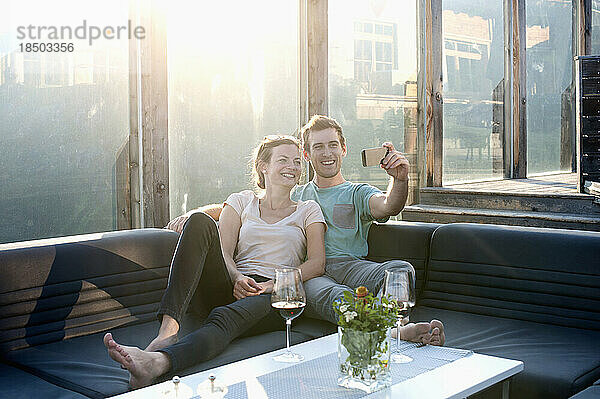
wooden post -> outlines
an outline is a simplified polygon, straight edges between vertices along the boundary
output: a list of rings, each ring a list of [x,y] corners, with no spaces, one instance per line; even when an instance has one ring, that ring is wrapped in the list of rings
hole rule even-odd
[[[512,0],[512,49],[513,53],[512,68],[513,85],[512,89],[513,133],[513,178],[527,178],[527,125],[526,102],[526,17],[525,0]]]
[[[306,1],[306,22],[305,26],[306,38],[306,68],[300,73],[300,84],[306,84],[302,88],[306,87],[304,94],[307,97],[301,97],[301,115],[305,115],[305,120],[300,123],[305,124],[313,115],[317,114],[328,115],[328,0],[299,0],[302,2]],[[308,173],[308,179],[311,180],[314,176],[314,171],[309,164]]]
[[[426,132],[424,120],[427,99],[425,91],[426,83],[425,71],[426,67],[425,26],[424,16],[425,14],[425,0],[417,0],[416,26],[417,32],[417,49],[418,53],[417,58],[417,98],[416,123],[417,132],[416,149],[417,153],[416,160],[416,164],[418,184],[418,188],[425,184],[427,175],[426,173],[425,142]],[[413,203],[420,203],[420,190],[417,189],[413,194]]]
[[[512,67],[513,63],[512,56],[512,0],[504,0],[503,4],[504,18],[504,77],[503,82],[504,86],[503,95],[503,119],[504,123],[503,130],[503,161],[504,169],[503,178],[508,179],[513,177],[512,169],[513,165],[512,146],[512,126],[513,128],[512,119]]]
[[[139,76],[138,72],[139,62],[138,51],[140,47],[140,41],[133,36],[129,40],[129,124],[130,130],[128,144],[129,200],[130,228],[141,228],[141,209],[139,157],[139,115],[138,108],[139,104],[138,89],[138,84]],[[129,3],[129,19],[133,22],[135,26],[139,25],[140,11],[138,7],[138,2],[131,0]]]
[[[116,226],[117,230],[131,229],[131,214],[130,193],[131,191],[129,177],[130,170],[129,163],[129,143],[127,140],[118,152],[115,167],[115,180],[116,202]]]
[[[591,54],[591,34],[592,12],[592,0],[575,0],[574,5],[576,8],[577,20],[577,42],[578,42],[576,55],[587,55]]]
[[[425,23],[426,31],[425,35],[426,57],[426,99],[427,103],[426,112],[426,186],[442,187],[443,134],[443,113],[442,48],[443,44],[442,21],[442,0],[425,0]]]
[[[506,155],[504,116],[504,78],[497,85],[492,92],[492,99],[493,103],[492,108],[492,124],[491,143],[490,143],[492,154],[492,169],[495,174],[501,172],[504,174],[504,160],[507,155]]]
[[[561,125],[560,148],[560,170],[572,170],[575,155],[574,151],[575,147],[574,139],[575,139],[574,129],[575,127],[573,115],[574,107],[573,108],[574,88],[573,81],[563,92],[561,96]]]
[[[410,205],[418,203],[419,197],[420,181],[419,183],[418,149],[417,109],[412,107],[403,107],[404,129],[404,153],[410,164],[409,173],[409,181],[408,196],[406,204]]]
[[[299,43],[298,48],[298,120],[299,127],[301,127],[308,122],[309,118],[307,106],[307,27],[308,23],[307,18],[307,0],[298,0],[298,5],[299,9],[298,16],[298,39]]]
[[[316,114],[322,114],[327,115],[328,111],[328,0],[307,0],[307,77],[308,102],[307,109],[309,118]]]
[[[149,7],[144,7],[141,11],[141,25],[146,29],[146,38],[140,41],[141,93],[142,123],[141,131],[143,158],[143,227],[163,227],[169,222],[169,173],[168,144],[167,51],[166,28],[166,11],[159,9],[159,0],[152,0]]]

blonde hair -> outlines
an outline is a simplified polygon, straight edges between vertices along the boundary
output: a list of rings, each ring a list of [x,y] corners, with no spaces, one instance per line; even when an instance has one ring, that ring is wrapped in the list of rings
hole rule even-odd
[[[301,131],[302,143],[303,147],[306,152],[310,153],[310,147],[308,142],[309,136],[311,131],[318,131],[325,130],[329,128],[333,128],[337,132],[339,141],[342,146],[345,146],[345,138],[342,132],[342,128],[338,122],[334,119],[323,115],[313,115],[311,119],[302,127]]]
[[[281,145],[288,144],[296,146],[300,151],[300,142],[295,137],[287,135],[271,135],[269,136],[265,136],[260,143],[254,150],[252,161],[253,168],[252,168],[254,180],[257,186],[261,189],[265,189],[265,180],[264,173],[259,168],[259,162],[269,163],[271,160],[273,149]]]

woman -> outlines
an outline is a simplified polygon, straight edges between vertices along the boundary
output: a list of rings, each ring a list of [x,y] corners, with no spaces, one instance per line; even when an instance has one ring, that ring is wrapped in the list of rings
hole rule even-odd
[[[168,284],[158,312],[161,323],[159,334],[144,351],[136,347],[128,347],[117,344],[108,332],[103,339],[109,355],[130,372],[130,384],[133,389],[148,385],[158,376],[187,368],[218,355],[232,340],[251,329],[256,333],[283,328],[284,323],[270,305],[270,294],[273,286],[274,268],[284,266],[299,267],[305,280],[322,274],[325,262],[324,235],[326,224],[319,206],[315,201],[291,202],[290,191],[298,183],[301,173],[300,143],[292,136],[269,136],[264,139],[255,151],[253,164],[258,186],[265,194],[258,198],[251,190],[229,195],[219,219],[219,230],[211,217],[203,213],[194,213],[186,222],[172,261]],[[193,310],[208,318],[199,329],[177,342],[177,336],[183,315],[193,300]]]

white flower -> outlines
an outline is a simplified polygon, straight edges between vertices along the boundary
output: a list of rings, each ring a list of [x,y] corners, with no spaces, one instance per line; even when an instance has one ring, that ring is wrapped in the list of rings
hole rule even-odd
[[[353,312],[348,312],[344,313],[345,318],[346,322],[348,322],[354,319],[358,314],[356,312],[352,311]]]
[[[345,313],[348,310],[349,306],[350,305],[344,304],[340,306],[340,311],[341,313]]]

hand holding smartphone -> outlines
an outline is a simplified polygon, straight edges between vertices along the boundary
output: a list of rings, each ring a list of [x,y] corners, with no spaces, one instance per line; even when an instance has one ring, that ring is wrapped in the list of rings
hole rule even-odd
[[[389,152],[389,148],[383,147],[365,149],[361,150],[362,162],[363,167],[374,166],[380,165],[382,161]]]

